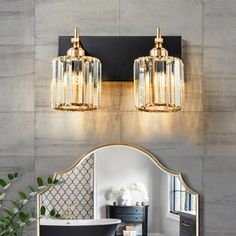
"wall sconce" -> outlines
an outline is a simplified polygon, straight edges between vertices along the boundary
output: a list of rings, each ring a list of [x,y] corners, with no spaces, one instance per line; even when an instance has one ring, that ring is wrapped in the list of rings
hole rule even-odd
[[[101,88],[101,62],[97,58],[89,56],[85,56],[84,51],[80,45],[79,34],[79,29],[75,28],[74,36],[71,40],[73,47],[68,50],[66,56],[62,56],[52,59],[52,70],[51,93],[51,106],[55,109],[62,110],[79,111],[92,110],[96,109],[100,106]]]
[[[164,46],[160,28],[157,28],[157,35],[155,39],[155,46],[150,52],[150,56],[141,57],[153,46],[153,36],[83,36],[79,37],[79,31],[76,27],[74,37],[68,36],[59,36],[59,57],[52,60],[51,105],[54,109],[76,111],[94,110],[100,107],[101,93],[101,78],[103,75],[103,81],[133,81],[134,85],[134,104],[137,109],[141,111],[154,112],[175,112],[183,109],[184,81],[184,65],[180,58],[182,54],[182,41],[181,36],[168,36],[164,37]],[[101,71],[101,61],[94,56],[100,58],[103,63],[103,71]],[[86,51],[87,56],[85,56],[84,48]],[[70,49],[72,41],[73,47]]]
[[[160,28],[157,28],[157,35],[155,39],[155,46],[150,52],[150,56],[146,56],[137,58],[134,62],[134,87],[135,105],[138,110],[150,112],[173,112],[180,111],[183,107],[184,81],[184,65],[180,58],[172,57],[168,56],[168,51],[162,46],[163,40]]]

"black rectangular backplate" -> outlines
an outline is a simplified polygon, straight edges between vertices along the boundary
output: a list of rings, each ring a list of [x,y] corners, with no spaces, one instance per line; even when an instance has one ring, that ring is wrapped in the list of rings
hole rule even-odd
[[[102,81],[133,81],[133,64],[135,59],[142,56],[148,56],[150,51],[154,46],[154,36],[80,36],[81,44],[85,51],[85,55],[89,56],[93,56],[101,60],[102,66]],[[163,36],[164,41],[163,45],[168,51],[170,56],[182,58],[182,41],[181,36]],[[72,36],[59,36],[59,48],[58,55],[61,56],[66,55],[67,50],[72,47],[71,40]]]

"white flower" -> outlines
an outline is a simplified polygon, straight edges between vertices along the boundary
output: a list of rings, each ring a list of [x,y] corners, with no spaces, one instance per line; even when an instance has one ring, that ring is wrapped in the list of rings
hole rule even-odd
[[[124,205],[131,205],[132,199],[132,194],[135,192],[139,192],[142,196],[142,201],[147,202],[149,201],[148,193],[146,188],[144,184],[139,182],[134,182],[127,185],[121,185],[117,187],[113,188],[106,193],[105,196],[107,200],[112,200],[118,201],[119,204]]]

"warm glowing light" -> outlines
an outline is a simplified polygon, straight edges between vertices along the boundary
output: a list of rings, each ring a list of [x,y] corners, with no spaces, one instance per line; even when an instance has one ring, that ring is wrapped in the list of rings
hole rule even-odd
[[[157,36],[155,40],[156,46],[150,52],[150,56],[143,57],[137,58],[134,62],[134,87],[135,105],[138,110],[152,112],[171,112],[178,111],[183,109],[184,78],[184,66],[182,61],[178,58],[168,56],[168,52],[162,46],[163,39],[162,39],[160,30],[158,27],[157,32]]]
[[[84,55],[84,50],[80,47],[79,42],[78,30],[76,27],[74,38],[72,38],[73,48],[69,49],[66,56],[57,57],[53,59],[52,64],[52,71],[51,94],[51,106],[55,109],[62,110],[79,111],[92,110],[96,109],[100,106],[101,88],[101,62],[96,58]]]

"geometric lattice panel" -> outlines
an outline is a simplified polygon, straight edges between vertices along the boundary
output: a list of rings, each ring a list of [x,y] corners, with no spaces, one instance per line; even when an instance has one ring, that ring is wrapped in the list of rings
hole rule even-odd
[[[62,181],[62,184],[53,186],[47,192],[43,193],[40,197],[40,203],[46,207],[47,213],[51,210],[54,209],[62,216],[67,219],[94,219],[94,154],[92,154],[84,159],[76,166],[71,170],[62,174],[57,176],[57,180]]]

